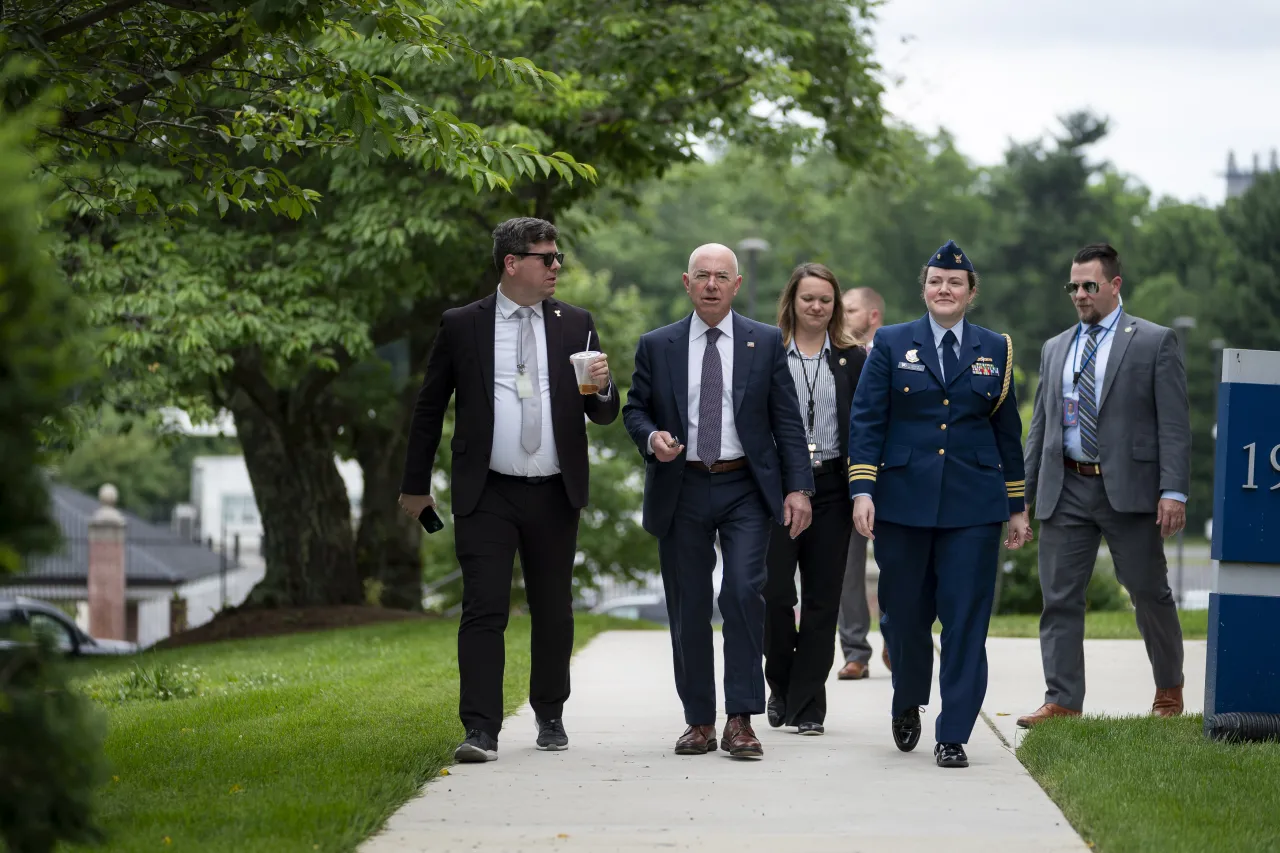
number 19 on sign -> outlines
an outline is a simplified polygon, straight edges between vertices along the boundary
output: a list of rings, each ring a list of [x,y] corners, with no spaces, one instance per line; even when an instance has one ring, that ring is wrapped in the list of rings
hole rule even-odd
[[[1247,478],[1243,488],[1247,490],[1255,490],[1259,487],[1255,484],[1256,466],[1256,441],[1243,447],[1248,455],[1248,463]],[[1280,443],[1271,449],[1269,456],[1269,461],[1273,470],[1280,474]],[[1280,481],[1270,487],[1271,492],[1280,489]]]

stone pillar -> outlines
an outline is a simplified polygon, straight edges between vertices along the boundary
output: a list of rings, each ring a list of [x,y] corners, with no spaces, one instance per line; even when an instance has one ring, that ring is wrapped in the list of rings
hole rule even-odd
[[[126,519],[116,507],[118,491],[112,484],[104,484],[99,491],[100,505],[89,522],[89,556],[88,579],[89,633],[95,638],[125,640],[127,631],[126,617],[125,574],[126,552]]]

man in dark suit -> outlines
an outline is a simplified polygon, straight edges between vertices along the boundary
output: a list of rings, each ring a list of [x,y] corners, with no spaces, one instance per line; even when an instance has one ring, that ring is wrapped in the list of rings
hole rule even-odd
[[[1016,721],[1026,728],[1053,717],[1081,715],[1085,690],[1083,647],[1086,595],[1101,539],[1105,535],[1118,578],[1128,591],[1152,667],[1156,690],[1151,713],[1169,717],[1183,713],[1183,644],[1177,606],[1169,586],[1162,539],[1183,528],[1190,481],[1191,434],[1185,371],[1175,331],[1127,314],[1121,303],[1120,255],[1106,243],[1082,248],[1074,258],[1066,288],[1081,321],[1044,344],[1026,452],[1027,494],[1042,525],[1038,567],[1044,603],[1040,624],[1042,657],[1047,689],[1042,707]]]
[[[724,564],[719,606],[723,619],[725,708],[728,718],[720,744],[734,757],[757,758],[764,754],[750,724],[750,715],[766,712],[763,665],[765,559],[773,521],[789,526],[789,534],[796,537],[809,525],[814,482],[796,392],[779,329],[733,314],[731,304],[741,285],[736,258],[728,247],[712,243],[694,250],[682,280],[695,308],[691,317],[644,335],[638,343],[632,384],[623,418],[646,463],[642,524],[657,539],[671,629],[676,686],[684,707],[687,729],[676,742],[676,754],[703,754],[717,748],[713,645],[711,621],[717,534]],[[688,451],[677,436],[688,436]]]
[[[415,519],[435,503],[431,495],[432,467],[450,397],[456,395],[451,481],[456,551],[463,577],[463,599],[458,641],[461,719],[467,734],[454,757],[463,762],[495,760],[503,713],[504,633],[508,620],[514,555],[519,552],[532,622],[530,700],[537,719],[539,750],[564,750],[569,743],[560,716],[570,691],[569,663],[573,645],[572,576],[580,511],[588,501],[588,457],[585,418],[606,425],[618,417],[619,401],[603,355],[590,368],[600,392],[582,395],[570,357],[588,341],[601,349],[591,313],[552,298],[563,255],[556,250],[556,226],[539,219],[519,218],[502,223],[494,232],[493,260],[501,275],[497,291],[477,302],[444,312],[413,416],[400,504]]]

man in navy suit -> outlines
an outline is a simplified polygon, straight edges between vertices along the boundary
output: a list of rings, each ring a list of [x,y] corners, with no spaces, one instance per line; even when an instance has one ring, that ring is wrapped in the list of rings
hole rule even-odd
[[[797,396],[779,329],[740,316],[730,309],[742,282],[734,252],[720,244],[707,244],[694,251],[682,280],[695,310],[689,318],[645,334],[638,343],[631,389],[623,413],[625,426],[646,460],[642,526],[659,540],[660,561],[671,630],[676,685],[688,727],[675,744],[677,755],[705,754],[717,748],[712,612],[716,538],[718,534],[724,566],[719,606],[723,619],[725,709],[728,719],[719,745],[736,758],[759,758],[764,754],[749,717],[766,711],[763,657],[765,559],[773,522],[789,526],[789,535],[796,537],[809,525],[814,482]]]

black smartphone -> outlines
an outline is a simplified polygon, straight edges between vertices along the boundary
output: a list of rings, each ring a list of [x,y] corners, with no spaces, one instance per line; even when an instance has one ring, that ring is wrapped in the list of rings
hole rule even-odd
[[[435,511],[433,507],[428,506],[419,514],[418,519],[428,534],[436,532],[444,528],[443,522]]]

